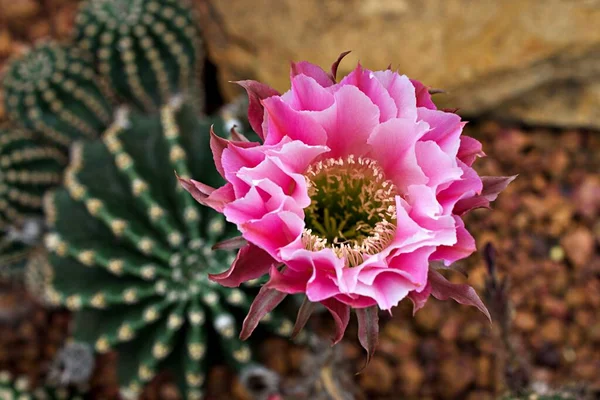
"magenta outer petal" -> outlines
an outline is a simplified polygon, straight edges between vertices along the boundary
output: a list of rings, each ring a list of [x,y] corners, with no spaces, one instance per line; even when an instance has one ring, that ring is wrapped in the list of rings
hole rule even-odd
[[[266,285],[270,288],[289,294],[306,293],[306,283],[310,278],[310,271],[297,271],[286,269],[281,273],[274,265],[269,272],[270,278]]]
[[[328,299],[321,302],[329,311],[334,319],[336,327],[336,333],[332,341],[333,345],[337,344],[342,339],[350,319],[350,307],[334,299]]]
[[[374,77],[379,80],[386,89],[394,101],[398,111],[397,118],[405,118],[414,121],[417,116],[417,105],[415,95],[415,89],[413,85],[407,77],[390,70],[372,72]]]
[[[413,315],[420,309],[425,305],[431,293],[431,287],[429,282],[427,282],[426,286],[421,292],[413,291],[408,294],[408,298],[413,302]]]
[[[323,87],[329,87],[335,83],[329,75],[320,67],[316,65],[306,61],[299,62],[291,62],[290,78],[293,80],[296,76],[301,75],[305,75],[310,77],[314,79],[317,83]]]
[[[410,80],[413,85],[415,89],[417,107],[423,107],[434,110],[437,109],[436,105],[433,103],[431,95],[429,92],[429,87],[425,86],[421,82],[412,79]]]
[[[234,261],[229,269],[222,273],[209,275],[210,279],[226,287],[238,287],[241,283],[258,278],[266,274],[277,262],[264,251],[258,247],[252,244],[248,244],[240,249]]]
[[[468,136],[461,136],[460,140],[460,144],[457,156],[462,162],[471,167],[477,157],[483,157],[486,155],[482,150],[482,146],[480,142],[475,139]]]
[[[263,133],[262,127],[264,116],[264,110],[261,101],[269,97],[279,95],[279,92],[262,83],[251,80],[246,80],[235,82],[246,90],[249,98],[248,115],[249,122],[253,130],[257,133],[260,138],[264,140],[265,135]]]

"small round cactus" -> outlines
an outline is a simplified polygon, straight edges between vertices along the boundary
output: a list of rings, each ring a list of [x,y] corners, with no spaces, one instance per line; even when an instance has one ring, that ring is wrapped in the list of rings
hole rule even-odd
[[[250,347],[236,337],[242,319],[250,307],[251,297],[245,290],[224,288],[208,280],[208,274],[226,270],[234,258],[230,252],[211,250],[213,245],[234,233],[235,229],[210,209],[201,206],[180,187],[174,173],[186,177],[202,175],[207,182],[218,185],[221,178],[215,170],[209,146],[209,125],[214,122],[216,129],[221,129],[222,121],[199,120],[190,106],[173,103],[161,108],[159,116],[129,115],[119,112],[117,119],[99,141],[74,144],[71,162],[65,174],[65,187],[46,196],[45,207],[50,231],[45,240],[49,262],[53,270],[46,296],[49,301],[75,311],[75,340],[93,343],[97,352],[103,353],[113,349],[119,352],[119,375],[125,397],[136,398],[143,385],[163,369],[171,370],[180,380],[179,385],[186,398],[200,398],[206,365],[213,358],[241,367],[251,360]],[[293,327],[291,321],[269,316],[264,325],[282,335],[290,334]]]
[[[97,137],[112,121],[112,109],[107,96],[109,92],[95,74],[91,58],[78,49],[52,42],[42,42],[24,55],[11,61],[8,67],[3,83],[6,110],[10,119],[62,146],[67,147],[75,139]]]
[[[65,388],[39,387],[37,388],[32,388],[27,378],[22,377],[18,378],[13,377],[8,371],[0,371],[0,399],[5,400],[83,400],[83,396],[73,393],[73,390]]]
[[[5,278],[11,276],[13,272],[22,270],[21,266],[32,248],[41,236],[42,225],[41,221],[43,193],[51,187],[60,183],[62,170],[66,164],[66,158],[58,149],[48,145],[39,145],[34,140],[33,134],[24,130],[5,127],[0,127],[0,277]]]
[[[76,40],[80,46],[94,55],[98,71],[125,101],[147,111],[155,110],[159,106],[166,103],[171,96],[192,90],[193,98],[197,98],[200,88],[199,75],[204,56],[200,40],[200,34],[192,18],[192,9],[179,0],[90,0],[83,3],[76,20]]]

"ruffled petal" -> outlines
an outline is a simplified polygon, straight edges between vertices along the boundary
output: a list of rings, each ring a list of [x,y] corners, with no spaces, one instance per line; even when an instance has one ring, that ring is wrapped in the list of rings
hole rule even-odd
[[[436,105],[433,103],[431,95],[429,92],[429,87],[425,86],[420,82],[416,80],[411,79],[410,81],[413,85],[415,89],[416,101],[416,107],[423,107],[434,110],[437,109]]]
[[[397,72],[389,70],[372,72],[373,74],[382,84],[387,90],[396,105],[398,112],[396,116],[398,118],[405,118],[414,121],[417,117],[417,104],[415,96],[415,88],[409,79],[404,75],[399,75]]]
[[[333,94],[321,85],[312,77],[305,75],[297,75],[292,80],[292,89],[281,96],[282,100],[291,106],[294,110],[301,111],[322,111],[332,106],[334,102],[334,98]]]
[[[485,153],[483,152],[481,143],[477,140],[468,136],[460,136],[460,144],[457,156],[459,160],[466,164],[466,165],[471,166],[477,157],[485,157]]]
[[[445,153],[452,157],[456,157],[460,144],[459,138],[466,123],[461,122],[460,116],[455,114],[436,110],[432,110],[425,108],[418,108],[418,119],[427,122],[431,129],[420,139],[424,141],[430,140],[435,141]]]
[[[400,193],[405,193],[409,185],[426,184],[429,180],[419,165],[416,158],[415,147],[417,141],[430,127],[425,123],[412,121],[408,119],[392,119],[377,126],[371,135],[368,139],[368,143],[371,147],[371,156],[376,159],[385,172],[386,178],[392,181]]]
[[[466,258],[476,251],[476,245],[475,240],[466,229],[464,223],[460,217],[454,216],[456,227],[456,232],[457,240],[455,244],[451,246],[439,246],[431,256],[431,260],[438,260],[443,261],[446,266],[451,264],[458,260]]]
[[[248,120],[253,130],[257,133],[260,138],[264,140],[264,135],[262,127],[264,116],[264,109],[261,101],[272,96],[279,95],[279,92],[265,84],[251,80],[237,81],[236,83],[244,88],[247,92],[249,101],[248,110]]]
[[[370,98],[369,99],[379,108],[380,114],[379,119],[381,123],[393,118],[397,117],[398,111],[396,104],[382,83],[377,79],[372,71],[365,69],[359,64],[356,69],[349,74],[340,83],[340,85],[351,85],[356,87]]]
[[[325,145],[327,142],[327,134],[323,127],[312,118],[310,113],[302,112],[294,110],[280,97],[271,97],[263,102],[266,112],[266,132],[265,145],[273,145],[278,143],[286,136],[293,140],[299,140],[309,145]]]

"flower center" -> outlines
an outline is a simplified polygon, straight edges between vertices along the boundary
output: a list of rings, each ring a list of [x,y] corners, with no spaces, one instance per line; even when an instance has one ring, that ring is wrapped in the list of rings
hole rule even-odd
[[[352,267],[361,264],[365,255],[375,254],[387,246],[394,236],[396,219],[395,190],[393,183],[385,179],[383,171],[376,161],[368,158],[357,158],[352,155],[346,158],[332,158],[320,161],[310,166],[305,174],[311,204],[304,210],[306,227],[303,233],[303,245],[310,250],[317,251],[328,247],[332,249],[339,258],[345,257],[347,266]]]

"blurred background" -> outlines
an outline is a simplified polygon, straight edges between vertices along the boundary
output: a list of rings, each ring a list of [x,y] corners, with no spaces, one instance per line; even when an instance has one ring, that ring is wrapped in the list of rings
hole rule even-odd
[[[229,81],[256,79],[284,92],[289,86],[289,60],[307,60],[327,68],[343,50],[353,51],[341,64],[338,76],[347,74],[358,62],[371,69],[391,67],[444,93],[433,96],[438,106],[454,109],[469,122],[466,133],[482,141],[487,156],[474,164],[480,175],[520,175],[493,205],[493,210],[475,210],[465,221],[481,249],[487,243],[494,245],[497,276],[494,282],[483,254],[475,254],[463,263],[470,282],[493,311],[496,323],[491,328],[475,310],[450,302],[431,301],[412,318],[410,304],[403,304],[382,322],[379,350],[370,365],[360,375],[356,375],[365,359],[352,331],[327,362],[312,360],[315,351],[278,338],[265,338],[259,349],[259,361],[295,385],[307,376],[302,367],[310,359],[320,366],[315,371],[336,371],[329,385],[322,375],[313,379],[315,394],[305,398],[342,399],[336,390],[369,399],[494,399],[515,387],[531,386],[542,392],[557,388],[575,393],[600,390],[600,31],[600,0],[426,0],[422,1],[394,0],[194,0],[206,56],[203,75],[206,110],[210,114],[239,99],[241,89]],[[49,311],[33,301],[21,314],[2,319],[27,295],[4,289],[0,309],[0,368],[41,380],[43,369],[65,340],[70,314],[64,310]],[[0,68],[12,56],[25,52],[34,42],[49,37],[64,41],[71,37],[78,0],[0,0]],[[207,392],[215,399],[252,398],[235,373],[222,365],[212,369],[207,380]],[[110,354],[98,361],[92,380],[96,398],[113,398],[116,384]],[[146,398],[180,398],[172,382],[159,376],[145,393]],[[4,101],[0,101],[0,121],[6,119]]]

